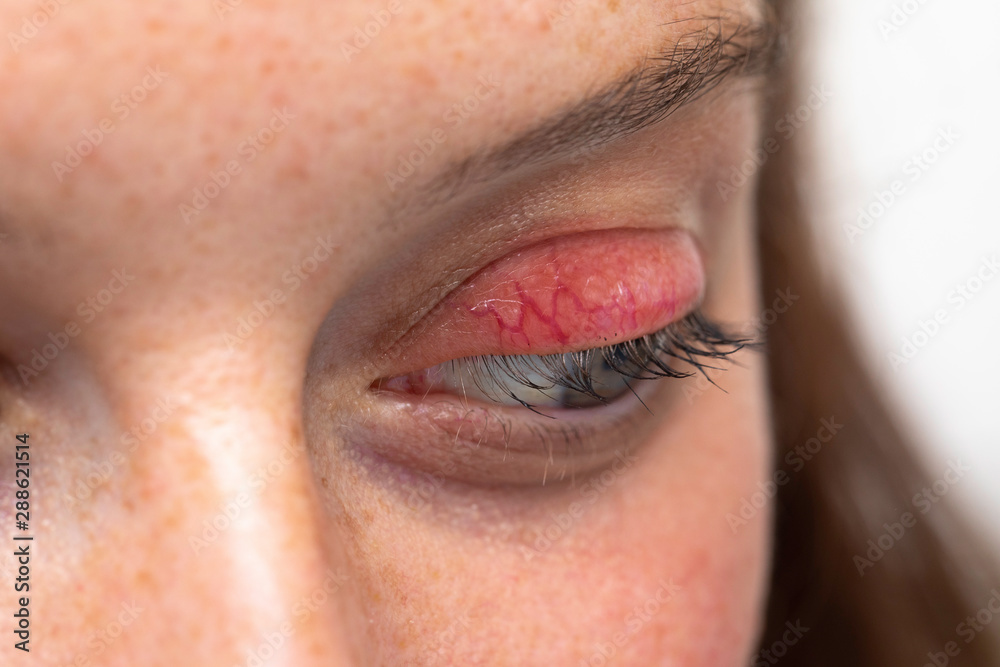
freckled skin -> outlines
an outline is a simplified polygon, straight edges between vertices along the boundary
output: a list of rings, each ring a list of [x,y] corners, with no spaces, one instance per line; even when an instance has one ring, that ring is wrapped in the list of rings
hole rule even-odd
[[[574,482],[521,490],[455,483],[388,465],[351,440],[367,420],[400,440],[387,443],[420,456],[423,434],[390,420],[367,391],[373,380],[416,370],[384,343],[413,328],[413,314],[522,242],[593,229],[557,220],[602,220],[606,228],[673,221],[692,230],[704,247],[711,310],[726,321],[743,322],[757,314],[750,186],[722,202],[711,193],[755,142],[755,98],[709,99],[641,139],[659,150],[610,149],[566,172],[531,181],[523,204],[497,208],[503,215],[398,214],[397,193],[412,193],[438,169],[520,131],[634,67],[656,46],[686,30],[678,19],[757,6],[751,2],[408,2],[395,15],[372,2],[194,2],[43,3],[9,0],[0,5],[0,33],[26,37],[1,49],[0,98],[0,441],[8,450],[17,432],[30,432],[32,451],[32,664],[51,665],[284,665],[595,665],[612,645],[616,664],[712,667],[745,663],[760,624],[769,546],[767,511],[734,535],[725,519],[768,473],[767,408],[761,359],[749,356],[718,380],[725,389],[686,400],[678,384],[658,399],[627,464],[590,471]],[[661,288],[644,305],[637,276],[624,281],[620,306],[602,311],[569,260],[559,260],[572,299],[521,298],[550,320],[547,336],[570,344],[579,333],[560,319],[570,307],[640,331],[686,298]],[[440,128],[446,137],[394,194],[385,176]],[[0,461],[0,522],[11,531],[12,465]],[[472,95],[478,106],[456,125],[443,114]],[[136,276],[124,289],[101,297],[116,270]],[[448,330],[427,330],[422,347],[445,346]],[[17,565],[0,556],[0,582],[8,590]],[[677,589],[650,614],[634,612],[667,589]],[[596,447],[617,448],[627,434],[606,432]],[[489,96],[474,97],[484,75],[500,82]],[[0,663],[24,661],[7,637]],[[104,309],[86,321],[78,308],[90,298]],[[31,30],[23,26],[45,6],[59,7]],[[138,427],[145,436],[133,451],[121,438]],[[124,604],[142,608],[127,624],[119,620]],[[152,417],[165,398],[174,406],[162,420]],[[531,287],[522,275],[508,289]]]

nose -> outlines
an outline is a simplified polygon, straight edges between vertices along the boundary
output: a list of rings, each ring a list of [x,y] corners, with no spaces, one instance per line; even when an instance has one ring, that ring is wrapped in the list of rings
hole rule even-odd
[[[173,360],[167,372],[129,374],[128,392],[114,399],[122,462],[107,493],[94,493],[88,510],[105,529],[80,567],[80,577],[104,577],[92,590],[126,599],[144,611],[134,620],[136,632],[123,632],[101,660],[117,664],[148,664],[152,655],[165,664],[198,664],[248,667],[287,665],[356,665],[362,652],[348,627],[358,612],[350,568],[332,522],[325,521],[300,425],[301,378],[256,360],[254,355],[242,350],[235,354]],[[137,386],[136,376],[149,378]]]

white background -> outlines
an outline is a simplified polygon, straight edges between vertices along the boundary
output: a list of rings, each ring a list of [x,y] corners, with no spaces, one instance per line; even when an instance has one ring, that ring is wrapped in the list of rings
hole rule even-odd
[[[948,494],[973,507],[1000,545],[1000,273],[984,284],[974,298],[958,309],[957,286],[977,287],[976,275],[986,258],[1000,258],[1000,39],[1000,3],[991,0],[808,0],[812,61],[806,83],[826,86],[834,95],[809,122],[806,130],[823,164],[815,207],[826,257],[845,283],[873,366],[922,441],[924,457],[932,472],[945,473],[948,460],[957,458],[974,468]],[[898,178],[906,191],[865,229],[858,225],[859,210],[867,208]],[[924,171],[909,160],[931,148],[940,130],[952,129],[959,138]],[[894,369],[888,354],[902,352],[904,338],[923,345],[914,356]],[[942,308],[948,319],[933,336],[915,335]]]

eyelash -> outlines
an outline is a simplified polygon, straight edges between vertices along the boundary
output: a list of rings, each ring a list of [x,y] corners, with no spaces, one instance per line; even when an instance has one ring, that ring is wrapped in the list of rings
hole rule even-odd
[[[756,346],[756,341],[731,334],[696,310],[691,314],[659,331],[634,340],[577,352],[546,355],[495,355],[471,357],[451,362],[454,373],[466,370],[480,392],[499,400],[496,387],[504,388],[508,381],[530,390],[544,393],[558,389],[566,390],[580,399],[607,404],[623,393],[610,398],[600,392],[601,381],[595,378],[594,363],[604,363],[603,372],[611,372],[634,394],[634,390],[628,380],[649,380],[663,378],[686,378],[700,372],[707,378],[706,369],[725,370],[721,366],[711,365],[712,361],[725,360],[745,347]],[[508,389],[502,396],[538,413],[536,406],[519,397],[515,391]],[[681,370],[686,366],[692,370]]]

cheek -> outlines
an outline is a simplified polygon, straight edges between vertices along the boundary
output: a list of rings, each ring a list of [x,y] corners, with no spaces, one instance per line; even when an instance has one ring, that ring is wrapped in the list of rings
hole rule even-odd
[[[741,664],[748,658],[760,627],[769,559],[770,506],[765,505],[751,518],[738,521],[742,499],[750,497],[769,473],[770,447],[760,359],[746,360],[748,369],[731,368],[720,382],[728,393],[693,380],[688,386],[693,390],[680,399],[678,419],[661,428],[650,449],[650,459],[629,494],[634,497],[620,536],[622,547],[608,549],[605,559],[624,547],[635,551],[633,563],[648,590],[653,575],[664,573],[682,590],[651,623],[643,645],[637,648],[637,663],[655,664],[654,659],[666,655],[674,657],[676,665],[707,666]]]
[[[633,460],[625,456],[616,468],[525,500],[506,490],[478,496],[454,495],[446,488],[430,489],[424,503],[412,504],[396,496],[345,503],[365,584],[374,643],[389,652],[387,662],[415,660],[422,664],[572,664],[668,664],[694,667],[739,664],[748,658],[759,627],[768,557],[769,507],[735,530],[726,519],[767,475],[768,447],[760,359],[745,359],[746,368],[733,368],[726,374],[725,393],[713,387],[689,401],[677,390],[667,416]]]

